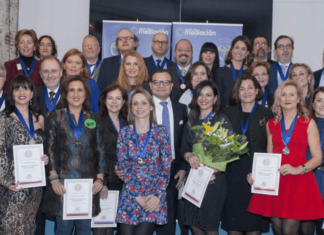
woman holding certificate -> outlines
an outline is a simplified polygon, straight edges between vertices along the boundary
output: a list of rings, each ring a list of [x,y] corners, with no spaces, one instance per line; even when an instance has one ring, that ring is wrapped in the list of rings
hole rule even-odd
[[[275,93],[275,100],[271,110],[274,112],[274,119],[269,120],[267,124],[267,134],[268,138],[267,149],[267,153],[273,153],[282,154],[281,165],[278,170],[280,175],[278,196],[258,194],[253,194],[251,200],[248,210],[250,212],[271,218],[274,234],[298,234],[299,225],[303,221],[317,220],[324,217],[324,207],[322,198],[312,171],[322,163],[322,153],[320,143],[319,133],[314,120],[308,117],[309,112],[305,107],[305,103],[302,88],[293,81],[289,80],[280,84]],[[302,227],[303,233],[309,234],[304,227],[311,227],[306,224],[314,222],[303,222]],[[311,158],[308,162],[305,158],[308,146],[310,151]],[[253,180],[250,174],[248,176],[248,182],[253,185]]]
[[[63,81],[60,100],[58,104],[58,109],[51,113],[49,117],[49,129],[46,147],[50,160],[49,166],[50,174],[49,179],[50,183],[47,188],[46,193],[43,211],[49,216],[56,216],[57,225],[56,234],[61,235],[70,235],[74,227],[77,235],[87,235],[91,234],[91,217],[98,215],[100,211],[99,200],[99,193],[103,186],[103,177],[106,170],[106,165],[101,152],[103,147],[98,145],[101,137],[97,135],[98,118],[96,114],[90,111],[90,89],[86,79],[80,76],[71,76]],[[68,179],[78,179],[78,182],[73,189],[79,192],[75,196],[70,205],[65,203],[65,198],[72,194],[73,190],[69,191],[63,186]],[[90,178],[93,186],[83,187],[81,184]],[[63,210],[64,206],[67,209]],[[62,219],[67,217],[67,220]]]
[[[226,169],[226,178],[228,191],[223,210],[222,223],[222,229],[226,230],[231,235],[241,235],[245,233],[248,235],[259,235],[263,232],[269,232],[269,220],[259,215],[252,214],[247,211],[252,194],[250,185],[246,183],[246,175],[252,172],[253,158],[254,152],[261,152],[265,153],[267,151],[266,146],[267,142],[266,125],[267,121],[273,118],[272,111],[258,104],[258,100],[262,100],[264,94],[260,85],[254,76],[248,74],[244,74],[238,78],[235,82],[230,95],[230,106],[225,109],[224,113],[230,120],[233,126],[234,131],[238,134],[244,134],[243,138],[247,138],[249,151],[249,155],[247,154],[240,156],[240,160],[229,163]]]
[[[142,89],[138,89],[131,95],[128,114],[128,120],[131,125],[125,127],[119,131],[117,142],[118,169],[123,171],[124,179],[124,183],[119,203],[117,215],[117,221],[120,225],[121,235],[152,235],[156,224],[162,225],[167,223],[167,212],[166,189],[168,185],[170,174],[170,166],[172,158],[170,141],[166,127],[157,125],[156,123],[155,110],[153,99],[149,93]]]
[[[218,96],[218,91],[216,85],[210,81],[202,81],[195,88],[192,101],[189,106],[191,110],[189,116],[189,120],[184,129],[181,146],[181,154],[194,170],[200,166],[199,158],[192,153],[193,151],[194,138],[191,128],[192,126],[201,125],[210,122],[210,126],[212,126],[217,122],[222,121],[224,122],[223,127],[227,129],[231,132],[233,131],[232,126],[228,118],[224,114],[219,113],[220,107]],[[193,235],[199,235],[203,234],[208,235],[217,235],[222,212],[223,205],[226,198],[227,189],[224,172],[220,172],[218,169],[212,168],[214,172],[208,185],[200,208],[186,200],[185,203],[185,224],[190,226],[193,233]]]
[[[37,104],[37,96],[35,88],[31,79],[24,75],[17,75],[10,83],[7,97],[7,105],[4,111],[0,113],[0,195],[0,234],[34,234],[36,227],[35,219],[42,197],[42,187],[24,188],[23,184],[19,185],[19,182],[15,183],[16,176],[14,169],[16,165],[14,159],[13,146],[25,145],[42,144],[45,137],[43,130],[44,126],[44,119],[39,110]],[[48,157],[44,155],[42,158],[46,165],[48,162]],[[32,177],[27,175],[26,178],[28,183],[28,178]]]

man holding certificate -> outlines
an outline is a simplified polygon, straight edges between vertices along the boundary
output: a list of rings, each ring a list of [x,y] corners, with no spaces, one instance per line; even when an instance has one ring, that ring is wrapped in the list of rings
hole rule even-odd
[[[40,154],[43,150],[41,145],[35,150],[37,144],[42,144],[44,137],[44,120],[37,107],[37,101],[35,88],[31,79],[24,75],[18,75],[11,81],[7,98],[8,104],[5,109],[0,115],[0,206],[0,234],[34,234],[36,227],[35,221],[36,215],[42,196],[42,188],[38,186],[45,182],[44,165],[41,161],[42,159],[47,165],[48,161],[48,157]],[[17,147],[20,151],[14,151]]]
[[[50,172],[49,180],[51,184],[47,186],[43,211],[49,216],[56,216],[57,225],[56,234],[63,235],[70,235],[74,227],[77,235],[87,235],[91,234],[91,217],[99,214],[100,210],[99,199],[99,192],[103,186],[103,178],[106,167],[105,161],[101,153],[101,149],[98,144],[97,129],[98,118],[96,114],[90,111],[90,89],[86,79],[78,75],[66,78],[63,82],[61,89],[61,96],[58,105],[58,109],[50,113],[49,118],[49,128],[47,142],[45,147],[50,158],[49,168]]]

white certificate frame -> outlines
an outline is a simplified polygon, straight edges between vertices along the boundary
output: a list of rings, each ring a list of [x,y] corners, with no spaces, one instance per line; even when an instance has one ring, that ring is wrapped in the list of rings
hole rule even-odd
[[[46,181],[45,166],[44,161],[42,161],[40,157],[44,155],[43,150],[43,144],[35,144],[31,145],[13,145],[13,153],[14,161],[15,183],[19,182],[18,188],[27,188],[42,187],[46,186]]]
[[[92,219],[92,203],[93,205],[92,197],[92,193],[93,179],[64,179],[64,187],[66,191],[63,198],[63,220],[75,220]]]
[[[281,165],[282,154],[264,153],[254,153],[254,157],[253,161],[252,172],[253,184],[251,188],[252,193],[268,195],[278,196],[279,190],[280,173],[278,170]]]
[[[91,223],[91,227],[94,228],[117,227],[116,218],[118,206],[119,198],[119,191],[115,190],[110,190],[109,189],[107,198],[103,199],[100,199],[100,205],[101,211],[98,216],[92,218]]]
[[[184,198],[196,206],[200,208],[208,185],[211,178],[214,172],[212,169],[201,164],[200,165],[200,166],[197,170],[192,168],[191,169],[188,176],[187,180],[182,193],[182,197]],[[195,194],[198,192],[198,195]]]

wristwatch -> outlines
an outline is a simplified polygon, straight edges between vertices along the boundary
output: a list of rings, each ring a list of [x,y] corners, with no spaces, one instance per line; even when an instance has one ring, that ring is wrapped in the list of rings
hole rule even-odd
[[[304,174],[308,172],[308,168],[303,164],[302,166],[304,171]]]

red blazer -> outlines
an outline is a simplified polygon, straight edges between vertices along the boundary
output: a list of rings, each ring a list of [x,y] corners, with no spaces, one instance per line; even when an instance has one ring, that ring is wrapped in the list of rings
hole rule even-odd
[[[8,90],[10,83],[17,74],[24,74],[24,73],[22,69],[18,70],[17,65],[18,64],[20,64],[18,58],[15,59],[10,61],[5,62],[4,66],[5,65],[7,72],[6,80],[4,88],[5,93],[8,93]],[[40,61],[36,60],[36,64],[31,76],[31,80],[32,80],[36,88],[39,87],[44,86],[43,83],[42,79],[40,75],[39,68],[40,70]]]

